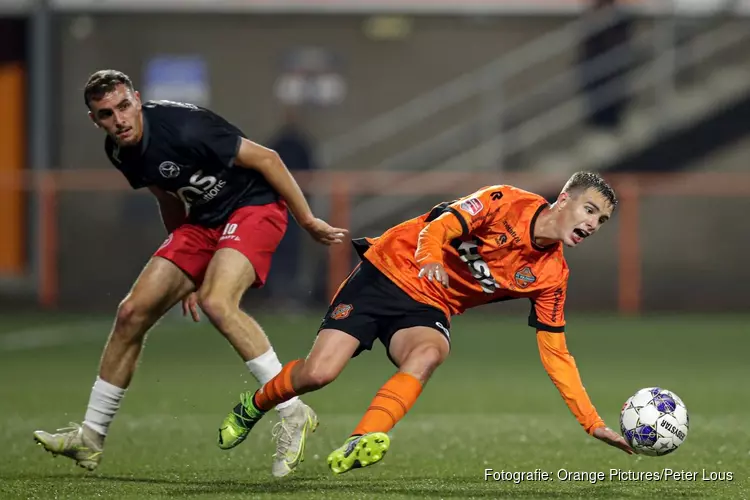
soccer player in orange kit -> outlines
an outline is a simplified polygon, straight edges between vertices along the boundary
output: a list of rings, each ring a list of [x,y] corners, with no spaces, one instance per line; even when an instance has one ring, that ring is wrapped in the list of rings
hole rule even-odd
[[[382,386],[361,421],[343,445],[329,455],[327,462],[335,475],[379,462],[391,445],[387,434],[414,404],[434,370],[447,359],[450,349],[450,318],[471,308],[497,301],[526,298],[531,301],[529,325],[537,330],[537,342],[543,366],[575,417],[587,433],[630,454],[634,452],[624,439],[604,424],[584,389],[574,359],[566,348],[564,307],[569,273],[562,246],[575,247],[598,230],[611,216],[618,202],[612,188],[596,173],[578,172],[569,179],[553,204],[536,194],[506,185],[489,186],[454,202],[440,204],[426,214],[395,226],[379,237],[353,241],[362,260],[335,294],[308,358],[288,362],[280,373],[258,390],[242,394],[240,402],[225,419],[220,430],[220,443],[224,449],[240,444],[263,414],[289,398],[322,388],[334,380],[352,357],[370,348],[378,337],[399,371]]]

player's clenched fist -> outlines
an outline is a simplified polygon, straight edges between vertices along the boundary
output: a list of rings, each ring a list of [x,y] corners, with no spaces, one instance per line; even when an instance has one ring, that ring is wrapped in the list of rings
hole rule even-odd
[[[449,285],[449,278],[447,273],[442,264],[436,263],[429,263],[422,266],[419,273],[419,277],[422,278],[426,276],[428,280],[432,281],[436,281],[440,282],[446,289]]]
[[[302,226],[317,242],[327,245],[342,243],[345,236],[348,233],[347,229],[335,228],[318,218],[316,218],[307,223]]]

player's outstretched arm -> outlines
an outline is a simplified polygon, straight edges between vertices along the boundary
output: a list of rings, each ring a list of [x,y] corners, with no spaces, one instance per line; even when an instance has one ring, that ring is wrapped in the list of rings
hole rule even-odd
[[[300,226],[310,233],[315,240],[326,245],[341,243],[348,230],[332,227],[322,220],[314,216],[298,184],[279,156],[275,151],[243,138],[235,161],[235,165],[256,170],[260,172],[274,189],[286,200],[290,210]]]
[[[537,341],[542,363],[545,369],[571,411],[587,433],[610,445],[632,454],[633,450],[621,436],[606,426],[593,405],[583,385],[574,359],[567,349],[564,333],[555,333],[537,330]]]

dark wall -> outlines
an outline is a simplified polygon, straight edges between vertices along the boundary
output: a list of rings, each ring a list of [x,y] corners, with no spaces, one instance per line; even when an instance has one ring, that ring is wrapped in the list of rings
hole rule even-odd
[[[280,104],[273,98],[273,87],[285,51],[296,46],[311,45],[327,48],[340,58],[342,74],[348,87],[347,99],[338,106],[306,112],[306,124],[320,142],[349,130],[366,119],[404,102],[418,94],[491,60],[561,25],[570,19],[537,18],[520,20],[504,18],[482,22],[461,18],[416,18],[413,35],[402,41],[372,41],[363,34],[364,17],[341,16],[305,17],[275,16],[170,15],[154,16],[94,16],[90,35],[79,39],[75,34],[82,24],[74,15],[60,18],[60,51],[64,78],[59,97],[63,121],[61,131],[61,162],[63,167],[101,168],[100,138],[92,129],[82,106],[81,89],[88,75],[99,68],[115,67],[130,74],[138,87],[143,85],[143,70],[151,56],[197,54],[206,59],[210,76],[212,108],[238,124],[249,134],[259,139],[267,137],[280,123],[282,112]],[[514,84],[516,88],[523,87],[523,80]],[[563,58],[560,65],[569,63]]]
[[[150,57],[165,54],[200,54],[208,61],[212,107],[243,128],[251,136],[263,142],[281,122],[282,108],[272,95],[283,51],[297,45],[319,45],[329,48],[342,59],[341,72],[349,87],[342,105],[306,111],[305,124],[319,142],[345,132],[359,123],[449,79],[477,67],[569,21],[569,18],[496,19],[479,22],[466,18],[416,18],[414,33],[405,41],[375,42],[363,36],[361,16],[326,17],[185,15],[143,16],[94,16],[91,24],[69,15],[59,19],[59,52],[63,78],[55,101],[60,107],[61,124],[55,134],[60,143],[60,168],[109,169],[102,147],[103,136],[89,122],[80,92],[88,74],[98,69],[112,67],[126,71],[141,87],[144,67]],[[741,254],[749,243],[747,234],[726,231],[741,221],[735,219],[749,208],[747,200],[704,198],[696,200],[676,199],[650,200],[642,205],[640,236],[644,251],[644,309],[745,309],[741,286],[750,276]],[[145,261],[165,237],[153,201],[145,194],[68,192],[59,199],[61,302],[72,307],[112,307],[122,298]],[[617,302],[617,220],[569,257],[572,269],[570,303],[573,309],[615,309]],[[543,66],[519,76],[507,89],[510,95],[573,63],[575,52],[570,50]],[[446,123],[481,109],[480,102],[476,107],[458,109],[440,119]],[[381,151],[353,159],[351,168],[371,164]],[[322,254],[318,250],[308,264],[317,265]],[[446,193],[446,199],[465,193]]]

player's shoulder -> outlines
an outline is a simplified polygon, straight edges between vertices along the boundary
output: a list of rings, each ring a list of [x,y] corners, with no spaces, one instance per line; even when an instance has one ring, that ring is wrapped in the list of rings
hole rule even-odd
[[[203,109],[201,107],[191,103],[166,100],[150,100],[143,103],[143,109],[157,113],[170,114],[181,114],[199,111]]]
[[[144,113],[148,120],[162,122],[178,127],[183,127],[189,125],[206,114],[207,110],[191,103],[187,103],[163,100],[152,100],[144,103],[143,108]]]
[[[496,201],[500,201],[518,203],[537,203],[545,200],[542,196],[519,188],[511,185],[502,184],[492,185],[483,187],[476,191],[475,196],[486,198]]]
[[[190,142],[200,135],[206,127],[220,119],[216,114],[205,108],[190,103],[165,100],[152,100],[143,104],[144,113],[149,122],[158,124],[155,128],[184,141]]]
[[[193,104],[164,100],[150,101],[144,104],[148,116],[154,115],[161,119],[170,123],[184,140],[191,141],[201,136],[210,130],[224,130],[244,137],[242,131],[219,114],[207,108]]]
[[[526,214],[530,214],[547,201],[540,195],[523,190],[511,185],[498,184],[483,187],[476,191],[463,202],[465,204],[472,204],[482,207],[487,207],[490,213],[495,213],[499,210],[502,210],[504,214],[515,213],[519,218]]]

